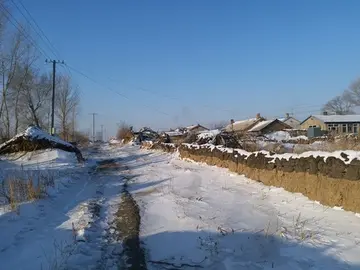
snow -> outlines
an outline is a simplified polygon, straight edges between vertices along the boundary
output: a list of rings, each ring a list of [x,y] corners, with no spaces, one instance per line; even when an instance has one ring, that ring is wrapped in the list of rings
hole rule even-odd
[[[56,185],[49,190],[49,196],[43,199],[21,204],[18,211],[3,213],[0,217],[0,270],[27,269],[118,269],[117,263],[122,253],[121,242],[109,237],[114,229],[111,225],[120,204],[124,177],[132,177],[128,187],[140,207],[141,221],[140,239],[147,255],[147,269],[163,269],[159,262],[171,263],[170,269],[222,269],[226,270],[253,269],[360,269],[360,224],[358,215],[347,211],[325,207],[301,195],[287,192],[280,188],[270,187],[223,169],[181,160],[178,153],[168,154],[141,149],[137,146],[114,147],[105,144],[99,151],[89,150],[83,154],[92,158],[83,166],[73,161],[72,157],[58,150],[36,152],[31,158],[12,155],[7,156],[0,163],[0,167],[9,170],[23,167],[32,170],[56,170]],[[93,173],[93,162],[110,158],[119,160],[124,169],[112,174]],[[200,267],[186,267],[186,265],[200,265]],[[99,206],[99,212],[94,211]]]
[[[116,269],[117,258],[121,252],[121,245],[114,245],[112,241],[107,235],[121,199],[122,178],[117,175],[100,175],[88,174],[93,164],[92,160],[85,166],[70,161],[61,163],[57,170],[55,186],[47,190],[48,197],[36,201],[20,204],[18,210],[14,212],[3,212],[0,216],[0,270],[27,269]],[[57,150],[40,153],[36,156],[37,166],[27,162],[24,158],[18,159],[14,164],[10,159],[6,160],[11,163],[8,168],[17,169],[21,163],[29,170],[52,169],[51,162],[57,163],[59,158],[66,158]],[[104,155],[98,156],[94,153],[90,152],[91,157],[96,160],[103,159]],[[98,206],[102,209],[97,215],[93,208]],[[104,242],[105,236],[108,242]]]
[[[219,134],[220,132],[220,130],[216,129],[214,130],[204,131],[200,132],[197,136],[198,139],[203,139],[212,138]]]
[[[20,137],[24,136],[30,139],[31,140],[40,139],[44,139],[55,142],[56,143],[68,146],[69,147],[73,148],[75,147],[71,144],[62,140],[59,138],[55,136],[52,136],[46,132],[35,126],[30,126],[22,133],[17,134],[17,135],[8,141],[0,145],[0,148],[5,145],[15,140]]]
[[[120,144],[123,142],[121,141],[113,138],[109,140],[109,144]]]
[[[292,141],[301,140],[308,140],[308,138],[307,137],[303,135],[295,137],[291,137],[290,133],[285,131],[277,131],[266,135],[267,138],[271,140],[282,141],[289,141],[294,140]]]
[[[76,154],[72,152],[69,152],[57,149],[49,149],[45,150],[39,150],[31,152],[21,152],[4,155],[0,156],[0,164],[0,168],[16,168],[20,167],[24,169],[25,168],[47,169],[55,168],[59,168],[74,167],[78,163],[77,160]]]
[[[224,269],[229,270],[250,269],[359,269],[360,265],[359,251],[360,225],[358,217],[353,212],[341,211],[326,207],[309,200],[302,195],[286,192],[281,188],[269,187],[240,175],[234,175],[227,170],[196,163],[179,160],[175,155],[147,152],[141,163],[128,166],[134,175],[138,175],[133,185],[133,193],[141,209],[141,238],[148,255],[148,260],[155,262],[165,262],[173,264],[174,269],[182,264],[197,264],[206,269]],[[148,269],[160,269],[156,263],[148,263]]]
[[[249,128],[249,132],[261,131],[264,128],[273,122],[277,120],[275,119],[271,119],[273,120],[268,120],[262,121],[258,123],[253,127],[250,130]]]

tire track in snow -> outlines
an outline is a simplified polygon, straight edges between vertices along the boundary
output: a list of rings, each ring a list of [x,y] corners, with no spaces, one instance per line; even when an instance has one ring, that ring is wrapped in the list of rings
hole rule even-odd
[[[117,210],[111,219],[107,221],[107,228],[103,237],[103,242],[101,259],[98,262],[97,269],[110,269],[115,266],[112,262],[116,256],[117,260],[117,264],[121,269],[138,270],[146,270],[145,252],[143,250],[140,244],[139,234],[140,228],[140,213],[139,208],[128,189],[128,183],[132,176],[124,176],[118,175],[124,178],[124,185],[122,186],[121,197],[121,201],[117,206]],[[96,170],[97,174],[101,173],[113,175],[124,169],[128,171],[128,167],[123,165],[122,161],[126,162],[126,158],[124,159],[110,159],[102,161]],[[119,242],[122,242],[122,251],[119,247]]]

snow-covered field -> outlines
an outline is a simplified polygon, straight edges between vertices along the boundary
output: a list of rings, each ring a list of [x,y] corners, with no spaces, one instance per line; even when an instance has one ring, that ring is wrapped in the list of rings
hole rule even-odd
[[[351,212],[325,207],[298,194],[293,194],[278,188],[268,187],[242,176],[231,174],[227,170],[181,160],[176,155],[142,150],[135,146],[128,146],[120,148],[103,146],[99,151],[84,154],[91,158],[85,165],[77,165],[71,157],[61,152],[46,151],[37,153],[29,159],[25,157],[10,157],[0,162],[1,168],[12,170],[18,167],[37,170],[52,169],[58,172],[57,185],[46,199],[20,204],[20,211],[0,213],[0,270],[27,269],[121,269],[117,265],[122,255],[121,243],[113,237],[111,224],[120,203],[124,177],[130,178],[129,189],[140,206],[141,222],[140,238],[146,255],[147,269],[288,269],[360,269],[360,217]],[[125,168],[111,173],[93,172],[95,161],[110,158],[117,159]]]

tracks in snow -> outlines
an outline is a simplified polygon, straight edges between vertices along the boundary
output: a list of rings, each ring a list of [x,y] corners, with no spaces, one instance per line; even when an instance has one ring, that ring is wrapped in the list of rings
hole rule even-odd
[[[124,181],[122,186],[121,199],[118,204],[107,205],[109,209],[105,216],[108,216],[105,232],[103,236],[103,244],[101,250],[101,258],[98,262],[97,269],[111,269],[116,265],[122,269],[137,270],[145,270],[147,269],[146,265],[145,254],[140,244],[139,234],[140,228],[140,213],[138,205],[128,190],[128,183],[131,179],[131,177],[118,175],[122,177]],[[95,171],[96,175],[105,175],[110,174],[110,177],[123,169],[128,170],[129,168],[123,165],[121,159],[108,159],[100,162]],[[101,210],[96,211],[104,211],[102,205],[103,204],[98,204]],[[109,213],[114,211],[114,207],[118,207],[116,213]]]

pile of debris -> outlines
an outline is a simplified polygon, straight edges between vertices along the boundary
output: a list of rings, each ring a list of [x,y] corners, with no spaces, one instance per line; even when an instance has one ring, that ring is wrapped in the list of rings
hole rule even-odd
[[[80,151],[77,147],[72,144],[62,140],[60,138],[52,136],[42,130],[38,127],[34,126],[29,126],[24,132],[17,135],[16,136],[0,145],[0,154],[8,154],[18,152],[30,152],[38,150],[50,149],[54,149],[54,148],[69,152],[75,153],[79,162],[85,161]]]
[[[200,145],[207,144],[217,145],[221,145],[225,147],[232,148],[242,149],[242,147],[236,135],[231,132],[228,132],[224,131],[220,132],[219,130],[210,130],[212,131],[203,132],[196,135],[192,134],[187,137],[185,142],[188,143]]]
[[[135,142],[140,144],[144,142],[154,142],[159,140],[160,139],[160,135],[156,132],[150,128],[146,127],[140,129],[138,133],[136,133]]]

